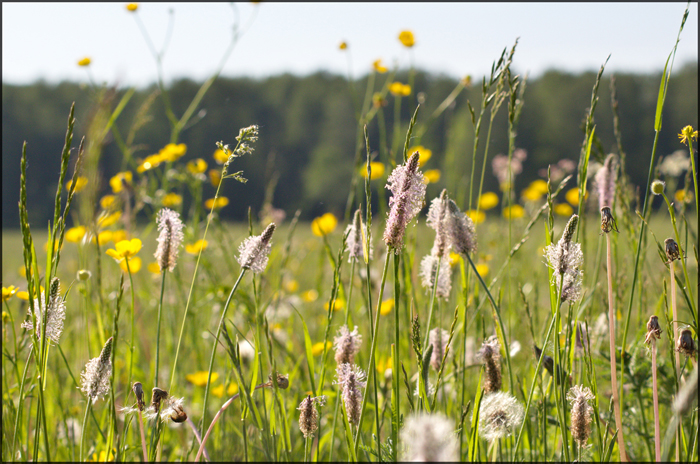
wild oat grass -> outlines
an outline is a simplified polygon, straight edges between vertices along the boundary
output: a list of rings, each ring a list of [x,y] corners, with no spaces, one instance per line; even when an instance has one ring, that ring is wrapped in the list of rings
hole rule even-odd
[[[250,209],[247,224],[223,223],[218,212],[236,199],[224,196],[231,181],[246,182],[239,158],[253,156],[257,137],[275,137],[253,123],[227,140],[190,148],[178,141],[239,37],[236,33],[219,66],[179,117],[170,105],[160,65],[164,53],[156,51],[138,15],[138,4],[126,6],[139,24],[158,65],[160,97],[172,127],[166,146],[141,160],[131,135],[124,140],[113,125],[130,94],[102,119],[95,117],[87,142],[73,151],[74,109],[70,111],[52,219],[47,230],[28,221],[26,164],[39,156],[31,140],[21,150],[20,231],[3,231],[3,461],[75,460],[156,461],[187,460],[344,461],[451,460],[487,461],[656,460],[698,461],[697,363],[697,214],[691,201],[674,204],[676,182],[651,182],[656,170],[656,144],[651,150],[647,187],[638,200],[631,192],[618,130],[612,156],[599,149],[595,112],[603,63],[593,85],[590,107],[580,109],[584,120],[580,159],[540,167],[547,173],[516,196],[516,177],[531,160],[517,145],[517,129],[527,81],[511,69],[517,45],[505,49],[481,83],[482,101],[471,109],[471,125],[449,130],[474,132],[471,171],[439,194],[429,184],[441,174],[423,168],[432,153],[420,139],[470,81],[464,79],[429,116],[417,105],[407,126],[399,120],[401,104],[413,104],[413,63],[406,84],[395,81],[395,73],[375,62],[362,103],[349,80],[357,121],[353,174],[344,211],[328,211],[308,224],[273,207],[275,181],[270,183],[259,221]],[[124,169],[107,182],[110,192],[99,199],[95,176],[101,142],[110,130],[122,149]],[[662,76],[654,130],[659,134],[675,46]],[[207,172],[207,160],[181,161],[188,150],[211,151],[219,168]],[[697,131],[687,127],[675,129],[693,157]],[[502,192],[482,192],[488,160]],[[489,154],[489,144],[493,137],[508,137],[508,155]],[[501,108],[509,122],[506,134],[491,133]],[[385,120],[384,100],[394,99],[394,124]],[[412,53],[416,38],[405,30],[398,39]],[[666,208],[653,209],[648,194],[663,195]],[[378,125],[381,140],[369,140],[367,125]],[[214,198],[201,198],[206,181],[217,189]],[[598,199],[588,197],[588,178],[593,177]],[[75,167],[68,183],[70,153],[76,153]],[[184,209],[183,193],[195,201]]]

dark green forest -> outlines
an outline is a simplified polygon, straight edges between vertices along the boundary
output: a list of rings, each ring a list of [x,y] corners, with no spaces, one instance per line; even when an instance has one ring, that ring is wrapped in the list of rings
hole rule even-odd
[[[368,76],[349,85],[345,77],[323,73],[300,77],[286,74],[258,80],[243,78],[221,78],[214,82],[195,112],[196,116],[177,141],[187,144],[187,153],[178,163],[202,157],[212,167],[216,141],[233,144],[240,128],[254,124],[260,125],[260,137],[253,155],[234,160],[233,170],[242,170],[248,183],[227,182],[221,193],[232,201],[220,212],[222,218],[240,220],[245,218],[249,205],[256,214],[264,202],[266,186],[272,178],[278,177],[271,203],[291,216],[298,208],[306,220],[327,211],[344,214],[356,157],[358,128],[353,97],[360,103],[366,92]],[[70,105],[75,102],[76,131],[73,146],[77,146],[95,115],[98,99],[113,110],[127,89],[109,90],[67,82],[55,85],[39,82],[27,86],[2,85],[2,219],[4,228],[18,227],[21,145],[27,141],[29,219],[38,228],[53,214],[53,201]],[[528,151],[522,172],[515,180],[516,193],[540,176],[539,170],[564,158],[578,161],[584,133],[582,129],[597,73],[573,74],[551,71],[527,81],[515,145]],[[474,131],[467,101],[478,111],[481,99],[480,77],[476,79],[427,127],[430,116],[458,84],[458,80],[417,70],[411,95],[401,100],[399,133],[401,147],[410,119],[419,101],[418,123],[426,130],[413,141],[432,150],[432,157],[422,169],[441,169],[441,180],[428,186],[428,199],[445,187],[457,193],[459,203],[465,203],[471,166]],[[633,184],[644,187],[654,135],[654,117],[661,73],[651,75],[615,74],[622,147],[627,156],[627,174]],[[133,171],[139,160],[157,151],[170,141],[170,129],[161,98],[154,97],[146,113],[149,117],[134,137],[133,165],[124,166],[122,154],[112,133],[104,137],[98,168],[100,182],[98,196],[110,192],[109,178],[125,168]],[[662,157],[682,148],[677,135],[686,124],[698,128],[698,75],[697,62],[674,68],[667,96],[657,153]],[[599,141],[592,154],[599,161],[606,153],[618,151],[611,106],[610,73],[603,73],[594,120]],[[506,101],[493,123],[483,191],[498,191],[498,182],[491,171],[491,158],[508,150]],[[395,98],[389,93],[379,114],[367,125],[371,150],[379,151],[381,123],[385,125],[387,149],[394,149]],[[122,137],[128,134],[138,112],[157,87],[136,90],[115,123]],[[174,114],[182,115],[202,83],[179,79],[167,87]],[[476,159],[478,173],[482,165],[486,134],[484,126]],[[377,75],[374,91],[379,91],[388,75]],[[215,189],[207,182],[202,198],[212,198]],[[407,83],[409,75],[400,73],[394,79]],[[184,208],[193,201],[185,195]],[[374,181],[374,188],[383,188],[383,183]]]

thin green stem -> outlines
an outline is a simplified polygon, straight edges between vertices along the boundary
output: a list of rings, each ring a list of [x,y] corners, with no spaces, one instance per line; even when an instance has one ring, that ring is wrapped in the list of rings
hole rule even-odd
[[[82,462],[84,453],[85,435],[86,435],[88,418],[89,413],[92,402],[88,396],[87,403],[83,422],[82,429],[80,448],[79,461]]]
[[[158,308],[157,323],[156,348],[155,360],[154,381],[154,387],[158,387],[158,377],[160,354],[160,333],[162,313],[162,306],[164,293],[165,281],[165,277],[168,269],[163,269],[161,273],[162,274],[160,295]]]

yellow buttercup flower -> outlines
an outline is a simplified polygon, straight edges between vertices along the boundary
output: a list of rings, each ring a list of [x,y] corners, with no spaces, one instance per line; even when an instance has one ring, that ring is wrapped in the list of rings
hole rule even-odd
[[[227,391],[227,395],[232,396],[238,393],[239,389],[237,383],[231,383],[228,388]]]
[[[535,201],[539,200],[542,196],[542,192],[538,191],[538,190],[531,187],[528,187],[521,192],[521,197],[529,201]]]
[[[154,274],[160,274],[161,272],[159,263],[154,261],[148,264],[147,269],[150,272]]]
[[[153,154],[146,157],[137,168],[137,173],[142,173],[158,166],[165,160],[161,154]]]
[[[542,194],[546,194],[547,192],[547,182],[541,179],[536,179],[530,183],[529,188]]]
[[[302,300],[307,303],[315,301],[318,297],[318,293],[315,289],[311,289],[304,292],[302,292],[301,297]]]
[[[484,192],[479,198],[478,202],[480,210],[488,210],[493,208],[498,205],[499,201],[498,195],[493,192]]]
[[[449,257],[449,262],[450,266],[453,266],[459,263],[461,259],[461,255],[458,254],[453,252],[450,252]]]
[[[101,245],[105,244],[112,240],[113,232],[111,231],[101,231],[97,236],[97,242]],[[96,238],[93,236],[91,240],[92,243],[95,243]]]
[[[142,261],[140,257],[136,256],[131,258],[125,259],[119,262],[119,264],[123,272],[129,272],[129,271],[133,274],[139,272],[142,266]],[[128,260],[128,266],[126,265]]]
[[[199,371],[193,374],[186,374],[186,380],[196,386],[201,387],[205,386],[207,383],[208,371]],[[211,382],[209,383],[213,383],[219,378],[219,374],[215,372],[212,372],[211,377]]]
[[[386,371],[386,370],[391,369],[393,365],[393,361],[391,357],[387,357],[389,358],[381,358],[377,361],[376,366],[377,371],[383,375]]]
[[[123,188],[123,184],[131,185],[133,179],[133,175],[129,170],[124,172],[120,172],[111,178],[109,182],[112,189],[113,193],[120,193]]]
[[[187,244],[185,247],[185,251],[189,254],[195,255],[202,251],[206,249],[209,243],[205,240],[199,240],[193,244]]]
[[[503,209],[503,216],[507,219],[516,219],[524,217],[525,213],[524,208],[517,204],[507,207]]]
[[[553,212],[558,215],[568,217],[572,215],[574,211],[572,207],[569,204],[565,203],[559,203],[561,204],[557,204],[553,205]]]
[[[127,234],[126,230],[122,229],[114,231],[113,231],[111,240],[115,243],[122,241],[127,239]]]
[[[373,67],[376,72],[381,73],[386,73],[388,70],[388,68],[382,65],[382,61],[383,60],[379,59],[373,62]]]
[[[692,126],[689,125],[684,127],[679,135],[678,135],[681,143],[688,145],[689,141],[692,142],[693,139],[697,140],[699,134],[697,130],[693,130]]]
[[[469,210],[466,213],[467,215],[475,224],[479,224],[485,221],[486,217],[486,215],[484,211],[480,210],[479,211],[475,210]]]
[[[54,254],[58,249],[58,241],[56,242],[54,242]],[[44,250],[47,251],[48,251],[49,246],[49,242],[46,242],[44,246]]]
[[[159,154],[165,161],[172,162],[176,161],[180,158],[186,154],[187,148],[186,144],[182,143],[178,144],[170,143],[160,150]]]
[[[91,64],[91,60],[89,57],[85,57],[77,62],[78,66],[85,67],[89,66]]]
[[[338,222],[336,217],[331,213],[325,213],[324,215],[316,218],[312,221],[311,228],[314,235],[321,237],[330,233],[336,228]]]
[[[208,173],[210,182],[214,187],[218,187],[220,183],[221,179],[221,171],[220,171],[216,169],[210,169]]]
[[[344,41],[342,41],[339,45],[339,49],[342,50],[346,50],[348,48],[348,44]]]
[[[299,283],[295,280],[289,280],[291,281],[286,281],[284,285],[286,291],[290,292],[288,293],[293,293],[297,291],[299,287]]]
[[[77,193],[84,189],[85,186],[87,185],[88,181],[87,177],[82,176],[78,176],[76,179],[75,189],[74,192]],[[66,183],[66,188],[69,192],[72,184],[72,179]]]
[[[414,36],[412,32],[408,30],[403,30],[405,31],[401,31],[398,37],[400,42],[406,47],[409,48],[413,47],[415,44],[415,40]]]
[[[84,226],[77,226],[66,230],[64,238],[67,242],[77,243],[81,241],[85,235],[87,230]]]
[[[378,179],[383,177],[385,172],[385,167],[383,163],[379,162],[370,162],[370,170],[371,168],[370,180]],[[363,164],[360,168],[359,172],[362,177],[365,178],[367,177],[367,173],[366,164]]]
[[[431,170],[426,170],[424,173],[424,183],[428,184],[431,183],[435,183],[439,181],[441,176],[441,171],[437,169],[433,169]]]
[[[313,344],[311,350],[313,356],[317,356],[323,353],[324,349],[324,342],[320,342]],[[328,340],[325,344],[325,347],[328,349],[332,347],[332,343]]]
[[[199,158],[188,162],[186,166],[187,170],[194,174],[199,174],[205,172],[208,166],[205,160]]]
[[[100,205],[103,209],[107,210],[108,209],[114,204],[116,197],[113,195],[104,195],[100,200]]]
[[[131,12],[135,12],[138,8],[139,4],[137,3],[130,3],[126,5],[126,9]]]
[[[218,149],[214,152],[213,157],[214,159],[217,164],[223,164],[228,160],[229,156],[223,150],[219,149]]]
[[[391,299],[387,299],[383,301],[382,302],[380,306],[380,315],[384,316],[390,314],[393,309],[395,305],[395,302],[393,298]]]
[[[336,299],[334,303],[333,309],[334,311],[338,311],[344,309],[345,305],[345,301],[344,300]],[[327,312],[328,308],[328,303],[327,301],[324,305],[324,308]]]
[[[212,388],[211,391],[212,395],[213,395],[219,398],[223,397],[225,388],[223,384],[221,384],[216,387]]]
[[[91,458],[90,458],[89,462],[112,462],[114,459],[114,454],[115,450],[110,450],[109,454],[109,456],[105,450],[101,450],[98,456],[97,452],[93,453]]]
[[[476,264],[476,269],[480,276],[483,278],[487,276],[489,272],[489,266],[486,264]]]
[[[213,198],[206,200],[204,204],[206,209],[212,209],[217,210],[223,208],[229,204],[229,198],[222,196],[215,199]]]
[[[130,258],[134,256],[139,252],[142,247],[142,243],[140,239],[136,238],[129,240],[121,240],[115,244],[115,249],[107,249],[105,253],[119,262],[126,258]]]
[[[426,148],[420,145],[418,146],[414,146],[409,148],[407,152],[409,157],[418,150],[419,153],[419,166],[423,166],[432,156],[432,150]]]
[[[103,215],[98,219],[97,224],[99,228],[105,228],[110,226],[116,223],[121,217],[121,212],[117,211],[107,215]]]
[[[389,85],[389,91],[395,96],[409,96],[411,93],[411,89],[410,85],[404,84],[400,82],[396,81]]]
[[[692,192],[688,191],[686,195],[686,190],[680,189],[682,190],[677,190],[674,195],[675,200],[682,204],[682,203],[686,203],[692,201],[693,196]]]
[[[577,188],[572,188],[567,191],[565,195],[567,202],[574,206],[578,206],[579,198],[579,189]],[[584,201],[588,196],[588,192],[586,192],[586,194],[584,198]]]
[[[182,196],[178,194],[174,193],[170,193],[166,195],[163,198],[162,202],[163,206],[168,207],[178,206],[182,204]]]
[[[27,301],[29,300],[29,295],[28,291],[18,291],[17,293],[16,291],[16,296],[20,299]],[[40,286],[40,292],[44,292],[45,290],[43,286]]]
[[[2,300],[3,302],[8,300],[14,296],[17,292],[18,290],[19,289],[14,286],[11,286],[7,287],[2,287]]]

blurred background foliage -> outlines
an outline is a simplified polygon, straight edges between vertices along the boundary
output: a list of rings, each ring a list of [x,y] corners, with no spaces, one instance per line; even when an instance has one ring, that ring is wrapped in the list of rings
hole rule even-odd
[[[199,112],[177,141],[187,144],[187,152],[180,163],[202,157],[213,168],[219,168],[212,158],[217,140],[234,145],[239,128],[254,124],[260,125],[260,138],[254,155],[235,160],[232,170],[243,170],[248,183],[227,182],[221,192],[231,203],[219,213],[223,219],[244,220],[249,204],[256,215],[264,204],[266,186],[279,175],[271,204],[286,211],[288,218],[299,208],[305,220],[329,211],[342,217],[350,187],[356,146],[357,124],[352,95],[346,78],[322,72],[301,77],[287,74],[262,79],[218,78],[197,108]],[[38,82],[24,86],[2,85],[2,228],[18,228],[19,173],[22,143],[27,140],[29,220],[38,226],[50,219],[65,133],[66,121],[71,102],[76,102],[76,133],[73,146],[87,133],[99,100],[113,109],[127,89],[115,89],[108,100],[109,90],[67,82],[52,84]],[[578,160],[583,134],[582,127],[596,73],[573,74],[551,71],[527,82],[521,119],[517,131],[516,146],[528,152],[514,187],[517,194],[541,174],[541,169],[562,159]],[[478,113],[481,96],[480,78],[474,80],[416,142],[432,151],[432,157],[422,169],[439,169],[443,173],[439,181],[428,186],[428,199],[445,187],[462,195],[455,200],[464,208],[468,194],[466,189],[471,165],[474,132],[467,104],[468,99]],[[652,75],[615,74],[623,148],[627,155],[627,172],[633,185],[644,186],[654,134],[653,121],[661,73]],[[662,158],[682,148],[677,135],[687,124],[698,127],[698,63],[689,63],[675,69],[669,86],[658,150]],[[417,70],[411,95],[403,99],[400,112],[402,137],[418,101],[423,102],[417,122],[425,121],[459,82],[449,77]],[[133,164],[125,168],[134,171],[138,161],[158,151],[169,142],[170,130],[161,99],[156,97],[148,111],[149,118],[134,138]],[[607,152],[617,152],[610,95],[610,74],[604,73],[594,120],[600,144],[592,155],[600,161]],[[98,170],[98,197],[111,192],[109,178],[124,169],[123,156],[110,133],[103,141]],[[498,153],[507,153],[507,111],[502,109],[494,120],[484,191],[498,191],[498,180],[491,174],[490,161]],[[187,79],[174,81],[167,89],[175,114],[183,114],[201,84]],[[128,133],[141,106],[158,89],[154,86],[137,90],[115,123],[122,135]],[[389,94],[384,112],[389,146],[393,141],[394,97]],[[378,150],[380,140],[378,118],[373,119],[368,128],[371,149]],[[365,93],[367,77],[353,83],[359,99]],[[480,172],[486,131],[484,127],[476,161]],[[207,182],[202,198],[212,198],[215,189]],[[395,80],[408,82],[408,73],[397,73]],[[386,75],[377,75],[376,92],[380,88]],[[193,201],[184,191],[184,209]],[[383,188],[384,181],[374,182],[374,189]]]

